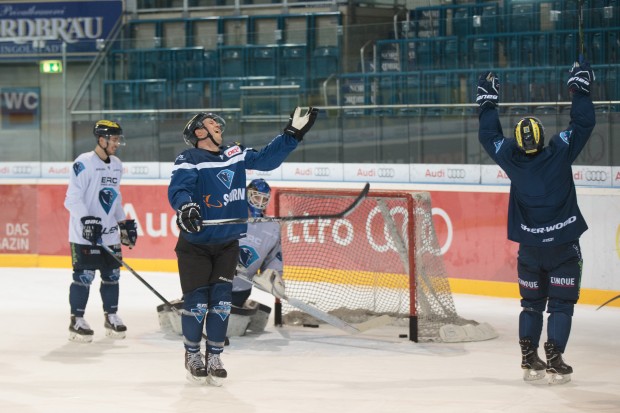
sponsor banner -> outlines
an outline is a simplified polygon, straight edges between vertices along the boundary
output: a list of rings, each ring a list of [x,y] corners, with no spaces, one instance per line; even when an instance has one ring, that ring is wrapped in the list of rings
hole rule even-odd
[[[495,165],[480,165],[481,177],[481,184],[492,185],[510,185],[510,180],[507,175],[499,166]]]
[[[620,187],[620,167],[612,167],[612,186],[615,187]]]
[[[15,2],[0,5],[0,24],[2,28],[0,42],[0,58],[13,58],[26,55],[38,56],[42,55],[61,55],[63,41],[66,45],[67,56],[88,54],[93,55],[97,53],[97,39],[108,39],[113,28],[122,15],[123,9],[123,1],[112,1],[47,2]]]
[[[160,164],[157,162],[123,162],[123,178],[134,179],[139,179],[160,178]]]
[[[0,178],[39,178],[41,175],[41,163],[37,162],[6,162],[0,164]]]
[[[411,182],[438,183],[471,184],[476,184],[480,183],[480,165],[464,165],[456,164],[452,165],[446,164],[410,164],[410,176]]]
[[[579,166],[573,165],[572,168],[575,185],[586,186],[601,186],[605,187],[612,186],[612,172],[611,167],[601,166]]]
[[[431,191],[433,221],[448,277],[475,280],[502,281],[516,283],[516,261],[518,245],[505,239],[508,203],[508,193],[461,191]],[[13,254],[18,253],[68,257],[70,253],[67,234],[69,214],[63,205],[67,186],[59,184],[45,185],[30,185],[0,184],[0,197],[3,202],[3,212],[0,216],[0,254]],[[587,270],[583,278],[584,287],[591,288],[620,290],[620,279],[613,275],[620,273],[620,205],[616,196],[579,193],[581,209],[590,228],[582,237],[581,243]],[[131,250],[123,248],[125,258],[176,260],[174,249],[179,234],[175,213],[167,201],[167,185],[132,185],[121,185],[125,213],[137,222],[139,238],[136,247]],[[375,247],[386,239],[377,214],[362,207],[343,219],[329,223],[340,231],[324,230],[325,236],[342,238],[350,228],[355,231],[354,237],[346,242],[364,243],[361,250],[376,258],[379,252]],[[296,224],[282,236],[293,237],[299,242],[312,242],[313,231],[321,228]],[[317,187],[334,186],[329,183],[317,183]],[[363,256],[359,261],[372,268]],[[338,253],[326,248],[325,255]],[[350,249],[343,249],[341,253],[346,254]],[[274,213],[271,204],[268,213]]]
[[[285,163],[281,165],[282,171],[282,180],[299,180],[303,181],[307,180],[318,181],[343,181],[344,177],[343,168],[344,164],[332,163]]]
[[[72,162],[41,162],[41,178],[64,178],[69,179],[72,171]]]
[[[2,213],[0,216],[0,254],[37,254],[37,237],[38,233],[37,216],[37,196],[38,190],[37,185],[0,185],[0,198],[3,204]]]
[[[375,182],[409,182],[409,165],[403,164],[370,164],[346,163],[344,169],[344,181],[351,182],[359,181],[364,182],[370,181]]]
[[[247,180],[251,180],[261,178],[267,181],[273,181],[271,180],[282,181],[282,166],[270,171],[246,170],[246,176]]]

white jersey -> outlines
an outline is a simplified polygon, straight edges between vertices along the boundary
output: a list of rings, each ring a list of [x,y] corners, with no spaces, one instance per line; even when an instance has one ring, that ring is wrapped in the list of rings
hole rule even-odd
[[[247,233],[245,238],[240,239],[240,250],[239,263],[237,267],[238,274],[243,275],[251,280],[259,271],[261,272],[267,269],[272,269],[281,273],[283,269],[282,254],[280,232],[280,225],[275,222],[266,222],[264,223],[258,223],[248,224]],[[253,286],[237,277],[233,279],[233,291],[241,291],[250,289]]]
[[[120,244],[120,238],[118,222],[126,219],[122,206],[122,199],[120,189],[123,167],[119,158],[115,156],[110,156],[110,162],[106,163],[93,151],[79,155],[74,162],[64,204],[65,208],[70,212],[69,231],[69,242],[80,244],[91,244],[81,236],[83,227],[81,219],[86,216],[94,216],[100,218],[103,229],[102,242],[106,245]]]

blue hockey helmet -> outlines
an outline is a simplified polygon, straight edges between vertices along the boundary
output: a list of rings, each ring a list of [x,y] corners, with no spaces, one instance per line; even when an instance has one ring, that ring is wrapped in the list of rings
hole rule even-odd
[[[246,194],[248,205],[250,212],[253,217],[262,217],[266,208],[267,208],[270,198],[271,190],[267,182],[263,179],[258,178],[251,181],[248,185],[246,190]]]
[[[524,117],[515,125],[515,137],[519,148],[527,155],[535,155],[540,152],[541,152],[544,146],[544,129],[542,123],[537,118],[531,117]]]

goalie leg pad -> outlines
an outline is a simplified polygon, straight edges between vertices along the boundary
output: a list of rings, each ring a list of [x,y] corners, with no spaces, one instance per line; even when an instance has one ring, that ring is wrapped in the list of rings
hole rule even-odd
[[[252,332],[259,333],[264,331],[269,319],[269,316],[271,312],[271,308],[265,305],[259,303],[252,300],[246,300],[245,306],[249,308],[256,308],[256,313],[250,317],[250,322],[247,328]]]

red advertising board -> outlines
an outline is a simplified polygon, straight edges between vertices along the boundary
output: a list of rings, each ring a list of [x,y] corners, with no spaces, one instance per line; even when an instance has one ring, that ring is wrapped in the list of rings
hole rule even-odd
[[[506,193],[431,191],[433,220],[449,277],[456,278],[499,281],[514,281],[517,245],[506,239],[506,215],[508,198]],[[70,256],[67,237],[68,214],[63,205],[67,185],[21,185],[0,185],[0,197],[4,200],[0,217],[0,254],[38,254],[44,256]],[[174,212],[167,202],[167,185],[123,185],[122,192],[125,209],[128,216],[137,220],[139,233],[138,243],[134,249],[124,251],[124,255],[129,258],[175,260],[174,247],[178,234]],[[364,263],[366,268],[377,263]],[[339,230],[344,235],[345,227]]]

